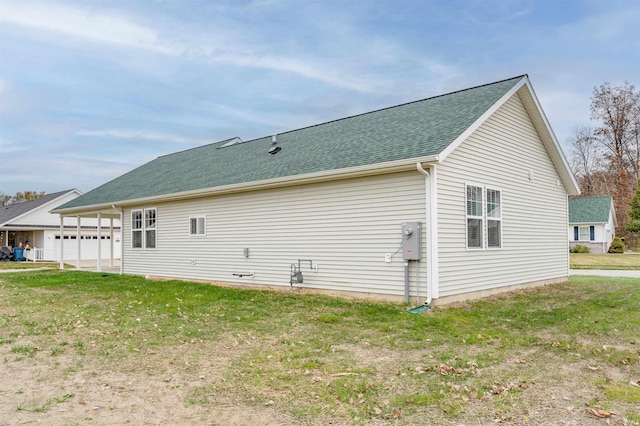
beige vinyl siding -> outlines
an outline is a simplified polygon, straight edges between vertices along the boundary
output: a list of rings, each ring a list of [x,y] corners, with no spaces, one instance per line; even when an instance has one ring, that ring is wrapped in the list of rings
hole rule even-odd
[[[307,263],[301,263],[305,283],[295,286],[328,290],[372,293],[402,296],[404,292],[404,266],[401,253],[396,254],[391,263],[384,263],[385,253],[394,253],[401,244],[401,223],[410,220],[425,221],[425,200],[424,177],[416,171],[261,191],[225,195],[178,202],[136,206],[138,208],[157,207],[157,248],[153,250],[131,250],[130,233],[130,209],[125,210],[124,239],[125,260],[124,273],[198,279],[233,283],[289,286],[290,265],[300,259],[311,260],[318,265],[318,272],[312,272]],[[206,216],[206,236],[189,236],[189,217]],[[420,266],[421,296],[424,296],[425,261],[411,264],[412,295],[416,293],[416,266]],[[255,278],[238,278],[232,274],[246,274],[255,273]],[[244,248],[249,248],[249,257],[244,257]]]
[[[440,297],[566,277],[568,265],[567,218],[567,192],[559,181],[559,177],[518,95],[515,95],[507,102],[449,156],[438,169],[439,283]],[[502,249],[467,250],[465,236],[465,183],[502,190]]]

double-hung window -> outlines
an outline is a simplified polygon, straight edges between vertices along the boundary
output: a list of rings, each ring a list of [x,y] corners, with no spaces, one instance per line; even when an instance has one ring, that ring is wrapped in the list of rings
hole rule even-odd
[[[595,241],[595,226],[574,226],[574,241]]]
[[[155,208],[150,208],[146,209],[133,210],[131,213],[131,234],[132,248],[156,249],[156,226],[157,212]]]
[[[206,220],[205,216],[200,216],[198,217],[190,217],[190,236],[202,236],[206,235]]]
[[[131,242],[132,248],[142,248],[143,234],[143,222],[142,218],[143,212],[142,210],[133,210],[131,214]]]
[[[480,186],[470,185],[466,185],[466,225],[467,249],[502,248],[502,206],[501,191]]]
[[[483,222],[483,187],[468,185],[466,189],[466,205],[467,227],[467,248],[483,248],[483,230],[484,226]]]
[[[156,209],[145,209],[145,248],[150,249],[156,248]]]
[[[502,223],[501,208],[501,191],[486,188],[486,202],[487,210],[486,208],[487,222],[487,244],[488,248],[501,248],[501,227]]]

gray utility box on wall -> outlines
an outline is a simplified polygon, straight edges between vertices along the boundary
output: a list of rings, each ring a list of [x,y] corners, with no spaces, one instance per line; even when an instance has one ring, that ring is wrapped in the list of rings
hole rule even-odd
[[[402,224],[402,251],[404,260],[419,260],[421,257],[421,222],[406,222]]]

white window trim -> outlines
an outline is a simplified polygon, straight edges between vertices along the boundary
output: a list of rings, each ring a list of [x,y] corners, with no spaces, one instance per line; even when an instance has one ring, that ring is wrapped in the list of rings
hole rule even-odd
[[[465,223],[465,244],[466,250],[471,251],[477,251],[486,249],[485,240],[486,237],[485,232],[486,224],[484,219],[485,201],[485,195],[484,186],[480,184],[470,182],[466,182],[464,190],[464,201]],[[469,187],[477,187],[481,189],[483,198],[481,206],[482,212],[482,216],[475,216],[467,214],[467,193]],[[481,247],[469,247],[469,232],[468,219],[478,219],[482,222],[481,225],[481,231],[483,234],[481,240]]]
[[[190,216],[189,219],[189,236],[192,237],[200,238],[202,237],[206,237],[206,232],[207,226],[206,215],[198,215],[196,216]],[[191,230],[191,221],[195,219],[196,221],[196,232],[198,229],[197,224],[197,220],[199,219],[203,219],[203,226],[202,233],[192,233]]]
[[[158,243],[158,237],[157,239],[158,234],[157,229],[158,231],[158,213],[157,208],[153,207],[144,209],[144,220],[143,224],[144,230],[144,235],[143,246],[145,250],[156,250]],[[146,226],[146,213],[152,210],[155,212],[154,219],[154,227],[149,229],[154,231],[155,236],[154,239],[155,243],[154,247],[147,247],[146,244],[147,243],[146,238],[147,229]]]
[[[132,209],[130,213],[130,246],[132,250],[144,250],[144,209]],[[140,212],[141,222],[141,227],[134,229],[133,224],[134,219],[133,217],[135,212]],[[134,232],[141,232],[141,247],[134,247],[133,243],[134,241]]]
[[[131,220],[130,224],[131,226],[130,233],[131,239],[130,246],[132,250],[156,250],[158,245],[158,211],[156,207],[151,207],[147,208],[140,208],[131,210]],[[150,211],[155,210],[155,227],[147,229],[146,222],[146,212]],[[146,234],[148,230],[153,230],[155,233],[155,247],[146,248]],[[133,230],[133,212],[141,212],[142,220],[142,228]],[[142,232],[141,243],[141,247],[133,247],[133,232]]]
[[[486,185],[475,182],[465,182],[464,193],[465,229],[465,246],[467,251],[491,251],[502,250],[504,246],[503,223],[503,190],[499,187]],[[479,187],[482,191],[482,216],[472,216],[467,214],[467,190],[469,186],[474,187]],[[482,222],[482,247],[469,247],[468,242],[468,219],[480,219]],[[500,214],[499,218],[489,218],[487,208],[487,190],[498,191],[500,194]],[[488,242],[488,224],[490,220],[499,221],[500,242],[500,246],[493,247],[489,247]]]
[[[583,242],[590,242],[595,241],[595,226],[593,225],[578,225],[578,240],[576,241]],[[581,235],[581,230],[586,227],[586,232],[587,238],[582,240]],[[590,235],[591,237],[591,226],[594,226],[594,240],[591,240]]]
[[[484,187],[485,197],[485,205],[486,227],[486,246],[487,250],[501,250],[503,247],[503,235],[502,231],[503,217],[502,211],[503,203],[503,192],[501,188],[489,186]],[[487,206],[488,202],[487,191],[495,191],[500,193],[499,217],[488,217],[488,210]],[[489,221],[498,221],[499,223],[500,242],[499,246],[491,247],[490,248],[488,239],[489,237],[488,229]]]

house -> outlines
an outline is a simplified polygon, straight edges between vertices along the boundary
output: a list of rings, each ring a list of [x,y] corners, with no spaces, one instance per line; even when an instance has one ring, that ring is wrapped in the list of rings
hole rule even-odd
[[[80,240],[83,259],[97,259],[98,251],[98,233],[96,219],[87,219],[81,228],[81,235],[77,235],[77,222],[75,218],[67,219],[64,225],[66,231],[73,234],[64,235],[61,231],[61,219],[59,214],[51,213],[50,211],[82,195],[80,191],[73,189],[49,194],[33,200],[0,207],[0,246],[17,247],[23,246],[31,248],[23,253],[27,260],[49,261],[74,260],[78,258],[78,244],[64,244],[64,254],[61,258],[61,234],[65,240],[74,241]],[[101,236],[101,255],[104,259],[109,257],[112,236],[106,233]],[[119,259],[120,247],[119,222],[118,229],[113,239],[114,247],[112,251]],[[106,231],[107,224],[103,222]]]
[[[570,248],[580,245],[588,247],[592,253],[607,253],[610,245],[615,236],[615,230],[617,223],[613,200],[611,196],[594,196],[592,197],[576,197],[569,198],[569,236]]]
[[[426,303],[443,303],[517,288],[564,281],[568,274],[567,207],[568,195],[578,195],[579,188],[538,101],[526,75],[244,142],[235,138],[159,157],[55,209],[62,216],[78,215],[121,218],[123,226],[122,273],[199,280],[243,285],[292,287],[339,294]]]

